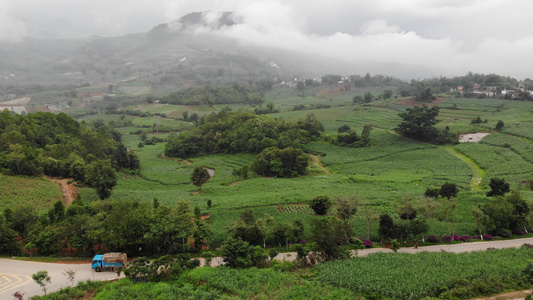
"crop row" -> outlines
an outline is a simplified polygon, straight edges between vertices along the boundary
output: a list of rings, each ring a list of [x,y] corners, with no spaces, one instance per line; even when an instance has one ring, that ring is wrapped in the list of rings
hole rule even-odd
[[[403,253],[377,253],[364,257],[318,265],[316,268],[318,272],[318,280],[336,287],[343,287],[364,295],[378,295],[382,297],[400,299],[420,299],[426,297],[437,297],[443,290],[452,289],[458,280],[485,280],[491,277],[500,278],[518,282],[521,277],[521,273],[533,253],[533,249],[524,248],[518,249],[509,249],[457,254],[451,253],[433,253],[423,252],[415,255]]]
[[[0,186],[2,187],[0,190],[0,208],[5,207],[12,207],[19,204],[30,204],[40,210],[44,210],[51,206],[55,201],[62,200],[63,198],[60,186],[56,183],[38,178],[25,178],[1,175],[0,173]]]
[[[314,211],[308,206],[306,205],[296,204],[292,204],[294,205],[283,205],[277,206],[277,211],[282,214],[295,213],[300,213],[310,215],[315,215]]]

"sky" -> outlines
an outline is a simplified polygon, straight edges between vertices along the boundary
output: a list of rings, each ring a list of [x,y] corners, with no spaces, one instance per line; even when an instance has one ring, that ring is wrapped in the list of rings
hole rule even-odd
[[[243,20],[242,24],[219,30],[214,33],[235,39],[239,43],[263,47],[270,47],[309,54],[315,53],[354,65],[372,63],[390,66],[398,65],[427,70],[427,75],[458,76],[468,72],[507,75],[520,79],[533,78],[533,62],[527,58],[533,51],[533,20],[531,16],[533,1],[525,0],[330,0],[288,0],[284,1],[262,0],[93,0],[0,0],[0,41],[16,42],[23,37],[42,38],[71,38],[97,36],[118,36],[130,33],[145,32],[159,24],[173,21],[188,13],[198,11],[233,11]]]

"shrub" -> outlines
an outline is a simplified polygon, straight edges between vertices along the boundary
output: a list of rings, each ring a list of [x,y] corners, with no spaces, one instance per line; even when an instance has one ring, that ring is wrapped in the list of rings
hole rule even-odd
[[[474,236],[470,239],[476,240],[480,240],[481,238],[481,236],[477,235],[478,236]]]
[[[372,248],[373,246],[373,242],[371,240],[367,239],[363,242],[363,243],[366,248]]]
[[[466,241],[467,242],[471,240],[471,239],[468,235],[464,235],[460,237],[461,242],[462,241]]]
[[[507,229],[500,229],[502,230],[498,231],[498,235],[504,238],[510,238],[512,235],[511,231]]]
[[[350,238],[350,245],[351,245],[353,249],[362,249],[366,247],[366,246],[363,241],[357,238]]]
[[[440,239],[438,237],[434,235],[430,235],[427,239],[428,242],[433,243],[439,243],[440,241]]]
[[[326,215],[331,207],[332,203],[328,196],[317,196],[311,200],[309,205],[314,212],[318,215]]]
[[[448,235],[444,235],[441,239],[442,242],[444,242],[448,243],[452,241],[452,237]]]
[[[453,241],[457,241],[461,239],[460,238],[458,235],[453,235]]]
[[[483,239],[486,240],[492,240],[493,238],[493,236],[489,234],[485,234],[484,236],[483,234]]]

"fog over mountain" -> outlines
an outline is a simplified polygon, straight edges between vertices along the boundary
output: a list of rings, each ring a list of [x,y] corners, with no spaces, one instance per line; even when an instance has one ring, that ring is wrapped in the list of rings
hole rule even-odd
[[[258,55],[262,59],[286,58],[285,64],[294,73],[334,73],[352,74],[379,73],[406,78],[462,75],[469,71],[477,73],[495,73],[524,79],[530,77],[533,64],[526,58],[533,50],[533,34],[530,30],[533,20],[529,15],[533,2],[524,0],[496,1],[469,1],[379,0],[370,2],[357,0],[306,1],[298,0],[284,2],[263,0],[241,1],[176,1],[164,0],[142,1],[87,1],[49,0],[45,5],[40,1],[27,0],[23,1],[8,0],[0,3],[0,40],[12,46],[29,41],[28,37],[36,39],[65,39],[99,37],[121,37],[128,34],[148,32],[158,24],[166,23],[169,30],[184,30],[200,40],[220,41],[224,51],[229,51],[234,45],[235,51]],[[201,20],[176,21],[194,11],[201,12]],[[208,46],[216,51],[217,44]],[[8,71],[0,69],[0,76]],[[9,66],[0,64],[0,68]]]

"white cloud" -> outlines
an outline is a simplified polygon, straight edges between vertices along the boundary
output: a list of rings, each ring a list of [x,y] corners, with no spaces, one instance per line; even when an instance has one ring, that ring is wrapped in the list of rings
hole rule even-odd
[[[40,37],[65,37],[98,35],[113,36],[129,33],[146,31],[160,23],[172,21],[190,12],[199,11],[213,11],[206,18],[216,23],[217,12],[234,11],[243,19],[243,24],[223,29],[219,34],[236,39],[239,43],[287,50],[324,57],[339,59],[356,66],[371,62],[385,64],[420,66],[436,70],[444,75],[461,75],[468,71],[505,74],[529,77],[529,71],[533,66],[526,58],[533,50],[533,33],[529,32],[533,24],[530,13],[533,9],[533,0],[474,0],[470,1],[458,0],[377,0],[373,1],[353,0],[338,0],[318,1],[296,0],[287,1],[275,0],[180,0],[112,0],[48,0],[45,5],[39,0],[4,0],[0,5],[0,39],[10,39],[28,34]]]
[[[364,35],[371,35],[387,33],[394,33],[399,31],[399,27],[397,26],[389,26],[385,20],[381,19],[376,19],[366,22],[361,28],[361,33]]]

